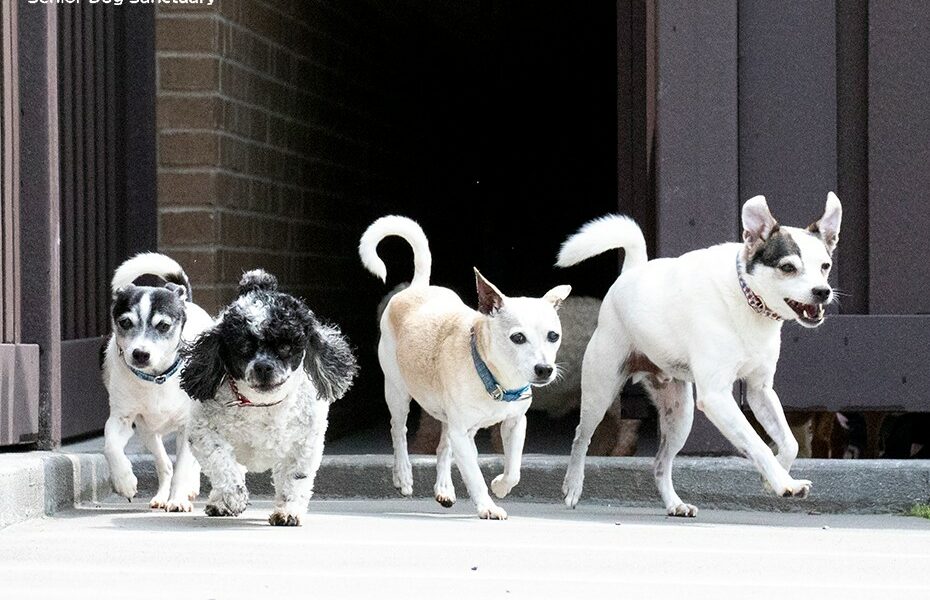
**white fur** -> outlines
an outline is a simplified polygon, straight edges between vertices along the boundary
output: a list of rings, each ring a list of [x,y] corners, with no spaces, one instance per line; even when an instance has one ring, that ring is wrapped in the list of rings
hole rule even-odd
[[[244,479],[246,471],[259,472],[271,469],[275,490],[274,510],[271,517],[297,526],[306,512],[323,454],[325,433],[328,423],[329,401],[319,399],[312,381],[301,366],[293,371],[282,386],[269,393],[261,393],[253,389],[244,381],[235,382],[241,393],[254,403],[281,403],[265,407],[234,406],[235,397],[226,379],[221,383],[213,400],[195,402],[188,431],[192,448],[212,486],[208,502],[208,515],[239,515],[245,508],[249,498]]]
[[[611,249],[625,248],[624,270],[635,268],[645,264],[648,260],[645,241],[639,226],[629,217],[622,215],[609,215],[594,220],[584,225],[579,232],[564,242],[560,250],[556,265],[560,267],[568,267]]]
[[[364,233],[360,241],[359,252],[363,265],[371,272],[385,282],[386,277],[386,266],[377,254],[377,246],[381,239],[388,236],[399,236],[410,244],[414,254],[414,274],[411,285],[428,285],[431,268],[431,255],[426,237],[421,227],[415,222],[409,218],[397,216],[386,216],[376,220]]]
[[[554,365],[559,342],[547,341],[548,332],[562,333],[556,309],[570,292],[570,286],[555,287],[542,298],[508,298],[476,272],[479,289],[484,290],[488,304],[496,307],[486,316],[467,307],[450,289],[428,285],[430,257],[427,241],[419,226],[402,217],[387,217],[376,221],[362,236],[359,252],[366,267],[381,279],[385,276],[384,266],[375,251],[379,240],[386,235],[399,235],[412,244],[417,265],[412,285],[390,299],[382,317],[378,356],[385,378],[385,397],[391,413],[391,430],[394,449],[394,485],[405,495],[412,495],[413,475],[407,450],[406,423],[411,398],[415,398],[425,411],[442,423],[442,433],[437,452],[437,477],[433,492],[437,501],[447,507],[456,501],[450,468],[454,458],[480,519],[506,519],[508,513],[493,502],[479,466],[474,439],[477,430],[500,422],[504,453],[504,472],[491,482],[491,490],[502,499],[519,481],[529,399],[505,403],[491,398],[476,372],[470,349],[470,330],[478,332],[480,354],[502,387],[515,390],[528,384],[543,385],[554,380],[555,371],[544,381],[536,381],[535,365]],[[410,319],[411,327],[394,329],[393,319]],[[509,338],[516,333],[526,336],[526,343],[516,344]]]
[[[140,379],[128,369],[127,361],[133,350],[140,347],[140,342],[131,339],[128,347],[120,349],[116,334],[111,334],[105,353],[103,365],[103,380],[109,396],[110,414],[105,426],[105,455],[109,466],[111,483],[115,492],[130,499],[137,494],[137,480],[132,471],[132,466],[125,454],[125,447],[133,433],[133,423],[138,434],[154,457],[159,483],[158,490],[150,502],[151,508],[164,508],[170,511],[190,511],[200,485],[199,467],[191,454],[189,444],[183,430],[189,418],[191,399],[180,387],[180,369],[161,385]],[[191,302],[186,302],[186,322],[179,339],[169,347],[147,346],[152,356],[152,365],[144,370],[153,374],[162,372],[172,365],[177,357],[178,342],[190,342],[213,322],[204,310]],[[165,275],[183,273],[179,264],[165,256],[149,252],[127,260],[116,271],[111,288],[116,291],[144,274]],[[178,476],[172,477],[174,469],[164,447],[163,436],[178,431],[176,443]],[[152,305],[144,295],[138,306],[139,314],[148,315]]]
[[[691,383],[697,387],[697,405],[729,440],[755,464],[767,485],[779,495],[804,496],[810,491],[811,481],[793,479],[788,472],[799,448],[791,433],[772,385],[779,355],[782,323],[759,314],[749,306],[738,284],[736,268],[737,255],[744,263],[750,249],[767,238],[775,226],[762,197],[749,200],[743,210],[745,244],[729,243],[690,252],[676,258],[655,259],[640,267],[627,265],[607,294],[583,361],[581,414],[563,487],[566,505],[574,508],[582,492],[585,456],[593,431],[628,377],[644,382],[658,409],[662,437],[655,465],[655,478],[668,515],[695,516],[697,508],[680,500],[671,481],[672,460],[684,443],[692,424],[694,398]],[[824,243],[803,230],[782,227],[796,240],[801,253],[785,259],[795,261],[802,271],[789,277],[775,268],[759,267],[745,278],[771,309],[789,320],[798,317],[783,299],[810,302],[811,288],[826,284],[827,273],[820,268],[830,258]],[[601,230],[613,222],[618,228],[613,240],[630,242],[635,250],[626,256],[639,256],[643,238],[632,233],[628,220],[600,220],[596,230],[587,227],[567,241],[562,250],[581,248],[560,264],[571,264],[612,246],[604,244],[612,235]],[[732,385],[737,378],[746,381],[748,405],[778,448],[777,458],[753,430],[732,397]],[[634,354],[643,355],[662,370],[657,376],[630,368]],[[839,232],[838,203],[832,195],[825,213],[835,234]]]

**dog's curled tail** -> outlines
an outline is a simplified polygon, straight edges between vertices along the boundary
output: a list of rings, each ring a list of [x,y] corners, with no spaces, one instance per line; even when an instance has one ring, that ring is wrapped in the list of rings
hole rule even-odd
[[[562,244],[556,264],[559,267],[569,267],[608,250],[623,248],[625,252],[623,271],[645,264],[648,260],[645,240],[640,228],[633,219],[623,215],[608,215],[591,221],[582,226],[578,232],[570,237]]]
[[[150,252],[148,253],[141,253],[127,260],[116,269],[111,284],[111,290],[115,293],[118,289],[135,282],[146,276],[154,276],[167,282],[175,284],[184,288],[186,292],[186,301],[192,301],[192,291],[189,279],[182,267],[174,260],[167,256],[159,253]],[[155,282],[150,282],[143,279],[138,285],[159,285]]]
[[[363,266],[384,282],[386,278],[386,266],[377,253],[377,245],[384,238],[390,236],[399,236],[408,242],[412,248],[414,260],[414,274],[410,286],[428,285],[431,271],[431,255],[427,239],[421,227],[414,221],[408,218],[400,216],[385,216],[374,221],[362,235],[359,246],[359,252]]]

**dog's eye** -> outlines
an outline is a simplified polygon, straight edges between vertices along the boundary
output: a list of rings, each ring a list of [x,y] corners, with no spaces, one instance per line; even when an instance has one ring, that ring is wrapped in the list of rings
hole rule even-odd
[[[821,266],[824,271],[828,270],[832,267],[831,263],[823,263]]]
[[[155,329],[160,333],[164,334],[168,332],[170,330],[171,326],[169,323],[165,322],[160,322],[159,324],[155,326]]]
[[[515,333],[510,336],[511,341],[516,344],[520,345],[526,343],[527,340],[525,335],[522,333]]]
[[[779,268],[782,272],[787,274],[794,273],[798,270],[792,263],[786,263],[779,266]]]
[[[292,347],[289,345],[285,344],[278,347],[278,352],[281,357],[286,357],[290,355]]]
[[[117,322],[122,329],[127,330],[131,329],[133,325],[132,320],[127,317],[124,317]]]
[[[556,332],[552,331],[550,331],[547,336],[547,340],[552,343],[556,342],[560,339],[560,335]]]

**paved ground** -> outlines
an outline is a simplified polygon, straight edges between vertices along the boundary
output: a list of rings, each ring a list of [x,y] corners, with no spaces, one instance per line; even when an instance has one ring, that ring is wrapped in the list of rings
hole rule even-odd
[[[484,522],[472,517],[470,506],[462,502],[448,511],[427,500],[315,501],[303,528],[274,528],[264,524],[270,503],[258,500],[241,518],[207,519],[200,503],[193,514],[179,515],[151,512],[141,504],[114,500],[7,527],[0,534],[0,598],[332,598],[431,598],[488,597],[525,598],[607,598],[599,590],[616,597],[753,597],[872,598],[919,598],[930,588],[930,521],[896,516],[852,516],[703,511],[696,520],[668,519],[655,511],[584,504],[572,512],[555,504],[504,503],[512,518],[505,522]]]

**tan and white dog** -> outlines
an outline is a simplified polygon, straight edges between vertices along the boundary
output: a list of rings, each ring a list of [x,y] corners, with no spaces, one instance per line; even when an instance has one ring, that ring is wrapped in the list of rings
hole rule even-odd
[[[454,458],[481,519],[507,519],[507,513],[493,502],[480,469],[474,437],[477,430],[500,422],[504,451],[504,472],[492,481],[491,488],[497,497],[504,498],[518,482],[532,386],[543,386],[556,378],[555,360],[562,332],[557,309],[570,292],[570,285],[556,286],[541,298],[507,297],[475,270],[480,310],[472,310],[450,289],[429,285],[431,256],[425,234],[417,223],[405,217],[389,216],[376,220],[362,236],[359,249],[363,266],[384,281],[387,269],[377,254],[377,245],[386,236],[400,236],[413,248],[415,270],[411,285],[391,298],[380,321],[379,359],[385,378],[385,397],[390,410],[394,456],[393,483],[405,495],[412,495],[413,475],[407,450],[406,425],[411,397],[415,398],[425,411],[442,423],[442,435],[437,451],[437,478],[434,490],[435,499],[446,508],[456,502],[450,467]]]

